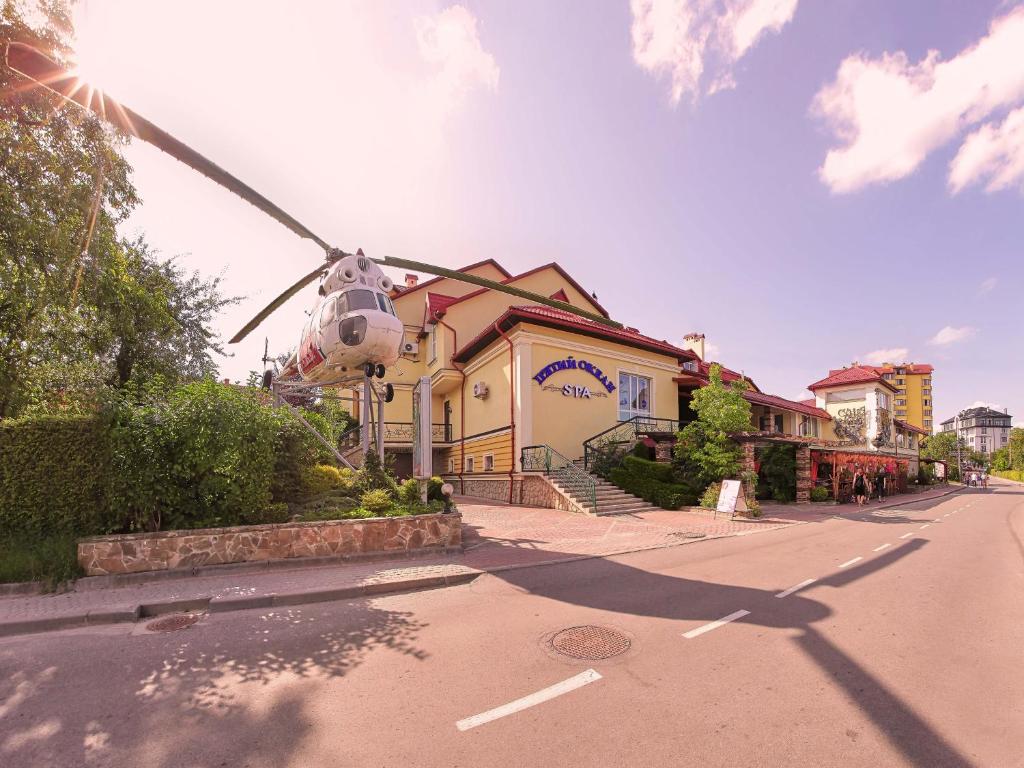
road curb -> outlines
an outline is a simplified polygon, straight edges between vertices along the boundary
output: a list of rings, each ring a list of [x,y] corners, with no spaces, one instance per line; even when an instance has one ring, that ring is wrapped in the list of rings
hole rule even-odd
[[[205,611],[211,613],[225,613],[243,610],[273,608],[371,597],[450,587],[468,583],[485,574],[497,574],[522,569],[563,565],[588,560],[619,556],[735,537],[747,536],[782,530],[812,522],[807,520],[782,521],[771,527],[673,541],[597,554],[582,554],[537,562],[511,564],[445,575],[429,576],[301,592],[235,596],[220,598],[205,596],[111,608],[61,616],[0,622],[0,638],[96,625],[129,622],[169,613],[192,611]],[[962,487],[957,487],[920,501],[929,501],[963,491]],[[911,501],[903,501],[875,508],[882,509],[915,503]]]

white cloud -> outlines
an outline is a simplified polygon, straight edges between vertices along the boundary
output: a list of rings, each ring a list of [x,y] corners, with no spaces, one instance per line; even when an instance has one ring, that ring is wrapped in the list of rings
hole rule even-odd
[[[1024,5],[993,21],[986,36],[947,61],[941,61],[938,51],[931,51],[919,62],[912,65],[904,52],[887,53],[874,60],[860,53],[848,57],[840,64],[835,81],[823,88],[815,98],[812,111],[824,119],[842,145],[829,150],[818,174],[834,193],[852,192],[870,184],[896,180],[911,174],[929,154],[996,111],[1017,104],[1024,96],[1024,9]],[[963,170],[955,178],[970,179]],[[990,168],[987,160],[978,168]]]
[[[980,284],[978,291],[979,295],[983,295],[992,291],[998,283],[997,277],[989,277]]]
[[[966,138],[949,167],[949,187],[954,194],[971,185],[987,180],[985,190],[991,193],[1013,186],[1024,188],[1024,108],[1018,108],[1008,114],[1004,121],[998,125],[993,122],[985,124]]]
[[[889,362],[893,363],[905,361],[909,352],[909,348],[890,348],[888,349],[878,349],[867,353],[862,357],[868,364],[879,365]]]
[[[424,60],[439,68],[431,85],[435,92],[435,97],[452,106],[457,105],[469,91],[476,87],[482,87],[493,92],[497,89],[500,71],[494,57],[483,49],[477,31],[477,19],[462,5],[452,5],[434,16],[423,16],[416,19],[415,26],[419,50]]]
[[[945,346],[965,339],[973,335],[977,331],[973,327],[967,326],[959,327],[945,326],[933,337],[929,340],[929,344],[935,346]]]
[[[720,346],[714,343],[705,340],[704,351],[706,360],[717,360],[721,350]]]
[[[733,67],[767,32],[777,33],[793,18],[799,0],[631,0],[632,21],[631,30],[634,62],[655,76],[667,76],[670,81],[670,100],[676,105],[685,95],[694,100],[700,95],[702,78],[709,80],[706,90],[709,95],[735,86]]]

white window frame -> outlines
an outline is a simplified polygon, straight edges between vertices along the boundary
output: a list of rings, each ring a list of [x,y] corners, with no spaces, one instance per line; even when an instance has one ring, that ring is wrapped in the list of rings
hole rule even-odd
[[[483,454],[482,471],[487,472],[494,472],[494,454],[492,453]]]
[[[464,460],[464,469],[465,473],[470,474],[474,473],[475,469],[475,456],[466,456]]]
[[[455,474],[455,462],[453,457],[449,457],[448,462],[448,474]]]
[[[617,398],[621,398],[623,377],[630,377],[637,381],[637,393],[639,393],[639,383],[641,379],[647,382],[647,410],[641,410],[628,407],[624,410],[621,401],[617,401],[617,417],[619,421],[627,421],[635,416],[644,417],[652,417],[653,413],[654,391],[654,378],[637,372],[619,369],[617,377],[618,388],[616,394]],[[630,400],[634,399],[631,395],[632,390],[630,388]]]
[[[437,358],[437,345],[436,332],[437,326],[434,324],[428,332],[428,338],[427,342],[428,346],[428,363],[434,363]]]

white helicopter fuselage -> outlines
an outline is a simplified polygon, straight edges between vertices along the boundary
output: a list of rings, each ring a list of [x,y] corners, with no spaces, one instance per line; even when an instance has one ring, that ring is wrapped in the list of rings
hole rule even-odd
[[[298,377],[305,381],[329,382],[361,374],[367,365],[388,367],[399,360],[403,335],[403,327],[388,296],[394,285],[374,262],[359,254],[344,257],[331,266],[319,289],[321,295],[302,330],[297,350],[286,363],[281,376],[288,378]]]

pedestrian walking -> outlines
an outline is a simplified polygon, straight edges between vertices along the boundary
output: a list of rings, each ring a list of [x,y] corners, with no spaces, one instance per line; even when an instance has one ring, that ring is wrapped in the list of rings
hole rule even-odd
[[[866,477],[861,470],[859,466],[856,466],[853,481],[853,488],[856,504],[863,507],[867,490],[867,481]]]

